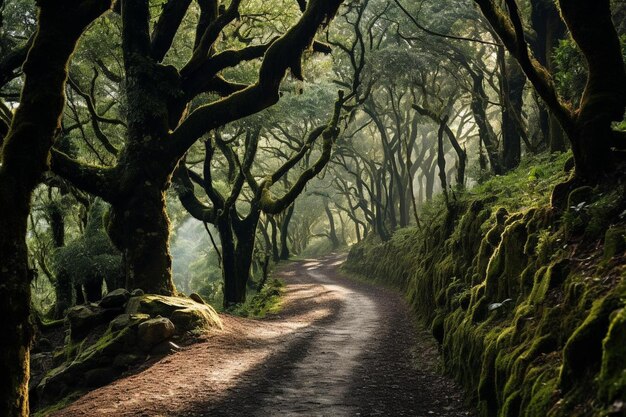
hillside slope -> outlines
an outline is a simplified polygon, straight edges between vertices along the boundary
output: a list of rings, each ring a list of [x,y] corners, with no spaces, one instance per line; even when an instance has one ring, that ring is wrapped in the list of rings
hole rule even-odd
[[[422,220],[423,229],[400,229],[390,241],[382,243],[370,237],[352,248],[345,269],[401,288],[405,292],[418,317],[426,322],[441,345],[446,370],[464,385],[484,416],[556,417],[625,415],[626,385],[626,260],[626,205],[624,183],[608,189],[578,188],[569,195],[568,207],[564,212],[551,207],[548,200],[553,186],[566,178],[567,154],[531,160],[509,175],[492,179],[470,191],[455,196],[447,208],[442,200],[425,208]]]

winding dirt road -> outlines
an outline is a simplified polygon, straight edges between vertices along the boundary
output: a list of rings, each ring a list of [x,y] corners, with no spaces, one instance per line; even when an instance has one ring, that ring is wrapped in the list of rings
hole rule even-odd
[[[54,416],[307,416],[376,416],[457,417],[474,415],[463,405],[461,389],[436,371],[438,358],[436,346],[427,332],[417,330],[404,301],[396,293],[345,278],[337,270],[344,259],[336,254],[319,259],[292,263],[277,274],[287,283],[283,308],[280,314],[264,320],[250,320],[224,316],[225,331],[211,333],[204,341],[165,358],[144,370],[87,394]]]

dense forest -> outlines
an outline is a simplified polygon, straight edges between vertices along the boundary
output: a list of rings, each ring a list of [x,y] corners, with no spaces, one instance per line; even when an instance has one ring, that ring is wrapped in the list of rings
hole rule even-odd
[[[626,416],[626,3],[620,0],[408,0],[0,0],[0,366],[0,416],[57,415],[223,415],[596,416]],[[195,379],[214,391],[191,391],[182,380]],[[130,389],[143,389],[139,402],[123,402]],[[166,372],[169,359],[178,366]]]

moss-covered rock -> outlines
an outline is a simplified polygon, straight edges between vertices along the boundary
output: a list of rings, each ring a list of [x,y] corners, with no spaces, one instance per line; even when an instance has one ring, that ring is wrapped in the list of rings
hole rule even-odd
[[[50,371],[37,383],[37,394],[41,405],[57,400],[77,390],[106,384],[134,365],[143,361],[148,353],[152,355],[166,354],[176,350],[169,339],[176,335],[179,339],[190,332],[194,334],[222,326],[220,318],[212,307],[186,298],[155,295],[148,295],[138,292],[133,296],[125,290],[115,290],[104,297],[100,303],[75,307],[69,311],[67,321],[70,326],[71,337],[65,347],[64,361]],[[125,305],[125,309],[119,309]]]
[[[622,255],[626,252],[626,227],[610,227],[606,232],[604,238],[604,249],[603,256],[605,260],[609,260],[615,257]]]
[[[119,311],[107,309],[94,305],[79,305],[69,309],[67,313],[66,319],[69,324],[70,330],[70,334],[73,340],[78,340],[82,338],[93,329],[98,326],[109,321],[119,313]]]
[[[130,297],[130,293],[124,288],[122,288],[111,291],[105,295],[99,303],[99,306],[105,308],[121,308],[125,307],[126,303]]]
[[[179,297],[171,297],[149,294],[136,297],[130,299],[126,308],[126,313],[131,314],[141,313],[169,318],[175,325],[178,324],[176,331],[181,332],[195,330],[204,330],[214,328],[222,329],[222,324],[218,314],[211,306],[205,304],[201,304],[191,299]]]
[[[158,344],[172,337],[175,333],[175,326],[168,318],[159,317],[147,320],[139,324],[137,333],[138,345],[147,351],[149,350]]]

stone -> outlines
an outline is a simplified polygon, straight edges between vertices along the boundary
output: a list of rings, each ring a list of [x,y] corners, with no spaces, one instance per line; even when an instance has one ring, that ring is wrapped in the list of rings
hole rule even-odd
[[[97,326],[109,320],[110,314],[100,307],[81,305],[80,306],[76,306],[69,309],[66,318],[70,326],[70,334],[72,339],[76,340],[86,335],[91,330]]]
[[[112,291],[106,294],[99,303],[99,306],[103,308],[123,308],[130,297],[131,294],[124,288],[120,288]]]
[[[179,346],[172,342],[168,340],[160,343],[153,347],[150,353],[153,355],[167,355],[176,352],[180,350],[180,346]]]
[[[150,349],[154,346],[163,341],[168,339],[174,335],[175,331],[175,326],[168,318],[158,317],[139,323],[137,337],[138,335],[138,344],[146,350]]]
[[[210,314],[202,308],[186,308],[175,310],[170,317],[176,328],[178,333],[197,330],[207,330],[214,326]]]
[[[118,316],[110,322],[110,327],[111,331],[115,332],[127,327],[138,324],[151,318],[146,314],[129,314],[125,313]]]
[[[143,296],[145,294],[143,290],[141,289],[135,289],[130,293],[131,297],[136,297]]]
[[[189,296],[190,299],[200,304],[205,305],[207,304],[199,294],[195,293],[191,293]]]
[[[111,382],[117,377],[118,373],[111,368],[96,368],[85,372],[84,375],[84,382],[85,386],[90,387],[98,387],[103,386]]]
[[[193,330],[188,323],[198,323],[200,328],[204,329],[215,328],[222,329],[222,323],[217,313],[211,306],[199,303],[188,298],[176,297],[170,297],[151,294],[130,298],[126,308],[126,313],[131,314],[143,313],[153,316],[159,315],[163,317],[167,317],[178,322],[181,326],[180,331]],[[174,313],[180,310],[184,310],[179,313]]]
[[[132,353],[120,353],[114,358],[112,366],[115,368],[124,370],[129,368],[130,366],[135,364],[141,361],[144,357],[140,355]]]

